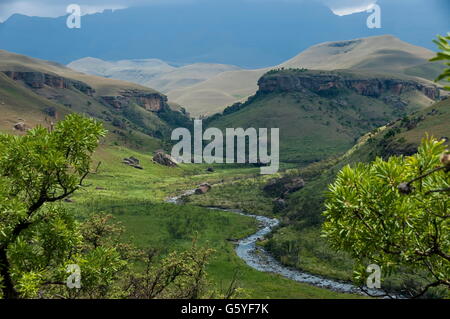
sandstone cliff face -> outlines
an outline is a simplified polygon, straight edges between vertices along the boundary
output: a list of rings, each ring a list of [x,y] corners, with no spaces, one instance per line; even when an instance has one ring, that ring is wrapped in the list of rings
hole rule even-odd
[[[94,96],[95,90],[86,84],[82,82],[69,79],[55,75],[37,72],[26,72],[4,71],[3,73],[15,81],[21,81],[27,86],[33,89],[41,89],[46,86],[58,89],[67,89],[74,88],[90,96]]]
[[[260,93],[301,91],[306,89],[311,91],[317,93],[335,88],[340,89],[344,88],[353,90],[359,94],[377,98],[386,93],[390,94],[399,95],[407,91],[416,90],[421,92],[429,98],[435,100],[439,98],[440,94],[438,87],[433,85],[429,85],[414,81],[391,78],[368,78],[352,76],[347,76],[334,73],[321,73],[299,72],[293,74],[288,74],[280,73],[264,75],[258,82]]]
[[[94,89],[85,83],[55,75],[38,72],[27,72],[3,71],[3,73],[13,80],[22,82],[27,86],[33,89],[39,90],[48,87],[59,89],[75,89],[80,91],[89,96],[93,97],[95,93]],[[104,96],[98,97],[103,103],[116,109],[121,109],[133,103],[135,103],[145,109],[152,112],[159,112],[168,106],[166,96],[156,93],[152,93],[136,90],[124,90],[117,96]]]
[[[101,98],[104,103],[117,109],[121,109],[128,106],[133,102],[142,107],[148,111],[155,112],[159,112],[168,106],[167,101],[167,97],[163,95],[156,93],[149,93],[136,90],[126,90],[121,92],[121,95],[115,96],[102,96]]]

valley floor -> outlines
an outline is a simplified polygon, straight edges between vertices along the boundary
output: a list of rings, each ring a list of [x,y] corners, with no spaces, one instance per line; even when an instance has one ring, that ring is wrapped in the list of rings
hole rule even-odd
[[[101,147],[95,155],[95,162],[102,161],[97,174],[91,175],[84,188],[71,198],[70,202],[64,204],[82,219],[94,212],[104,212],[113,214],[126,228],[125,240],[130,241],[142,248],[156,248],[164,254],[170,251],[187,248],[195,237],[200,245],[212,248],[216,251],[208,268],[209,280],[226,290],[236,271],[239,275],[239,286],[245,290],[242,297],[257,298],[353,298],[361,296],[336,292],[293,281],[274,274],[260,272],[249,267],[236,255],[232,241],[256,232],[257,223],[253,218],[220,211],[211,211],[199,206],[215,206],[234,207],[238,206],[246,211],[256,211],[260,214],[271,215],[270,200],[259,196],[259,188],[245,184],[259,180],[259,168],[230,168],[216,167],[214,172],[208,174],[204,165],[184,165],[179,168],[169,168],[153,163],[150,154],[143,154],[119,147]],[[210,196],[191,196],[192,202],[182,206],[165,203],[167,197],[179,194],[204,182],[215,184],[237,185],[231,188],[236,193],[223,192],[221,196],[217,196],[220,186],[214,186]],[[139,158],[144,170],[139,170],[121,163],[123,158],[131,156]]]

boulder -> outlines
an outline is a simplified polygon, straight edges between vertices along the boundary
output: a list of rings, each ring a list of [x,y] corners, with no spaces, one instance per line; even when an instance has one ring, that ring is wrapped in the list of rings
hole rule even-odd
[[[27,125],[23,122],[19,122],[14,125],[14,127],[15,129],[22,132],[27,131],[29,129]]]
[[[131,157],[123,159],[122,163],[128,165],[137,169],[141,169],[142,171],[143,167],[141,166],[140,165],[140,161],[136,158],[132,156]]]
[[[205,194],[210,191],[212,187],[211,185],[207,183],[202,183],[204,184],[199,185],[195,191],[196,192],[194,193],[198,195]]]
[[[162,151],[157,151],[154,156],[153,159],[154,162],[159,164],[162,165],[170,167],[174,167],[178,166],[178,164],[176,160],[171,156]]]

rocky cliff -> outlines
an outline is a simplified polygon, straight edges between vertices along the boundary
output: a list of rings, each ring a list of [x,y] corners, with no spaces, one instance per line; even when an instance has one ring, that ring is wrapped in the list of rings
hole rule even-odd
[[[348,73],[298,70],[288,70],[280,72],[270,72],[262,77],[258,82],[259,88],[259,92],[263,93],[280,92],[289,92],[307,90],[319,94],[328,92],[334,89],[350,89],[362,95],[377,98],[384,94],[399,95],[406,92],[415,90],[419,91],[432,100],[436,100],[440,97],[440,92],[437,86],[416,81],[397,78],[379,77],[357,75]]]
[[[35,90],[39,90],[48,87],[58,89],[75,89],[89,96],[97,98],[101,102],[106,105],[117,109],[121,109],[128,106],[132,103],[134,103],[151,112],[159,112],[168,107],[168,101],[166,96],[156,93],[151,93],[143,91],[131,89],[123,90],[116,96],[95,96],[96,91],[90,86],[83,82],[59,76],[54,74],[38,72],[29,72],[3,71],[3,73],[13,80],[21,82],[26,86]]]
[[[121,109],[128,106],[132,103],[135,103],[148,111],[155,112],[159,112],[168,107],[168,103],[167,97],[161,94],[155,93],[149,93],[141,91],[135,90],[125,90],[121,92],[120,91],[120,95],[114,96],[102,96],[101,98],[104,103],[117,109]]]
[[[23,82],[23,84],[33,89],[41,89],[46,86],[58,89],[69,89],[73,88],[78,90],[90,96],[94,95],[95,91],[92,87],[82,82],[70,79],[65,78],[57,75],[38,72],[26,72],[6,71],[2,72],[13,80]]]

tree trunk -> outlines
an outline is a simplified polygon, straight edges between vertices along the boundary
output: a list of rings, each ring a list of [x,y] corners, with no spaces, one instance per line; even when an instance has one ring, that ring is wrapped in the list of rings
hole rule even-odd
[[[16,299],[19,297],[17,292],[14,288],[14,287],[10,274],[9,269],[10,267],[9,262],[7,258],[6,247],[1,247],[0,250],[0,276],[2,277],[2,281],[3,289],[2,287],[3,298],[6,299]]]

